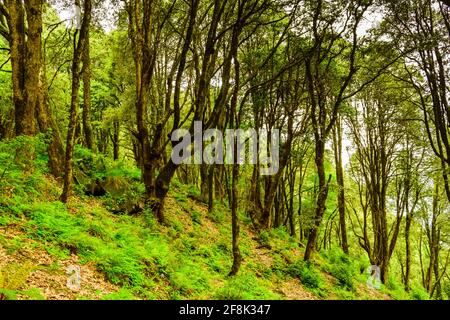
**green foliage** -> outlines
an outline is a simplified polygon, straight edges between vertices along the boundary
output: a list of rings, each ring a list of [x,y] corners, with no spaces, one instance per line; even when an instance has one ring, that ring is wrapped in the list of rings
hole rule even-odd
[[[36,288],[34,288],[21,292],[21,295],[30,300],[45,300],[45,298],[40,289]]]
[[[102,296],[101,300],[134,300],[136,299],[132,293],[126,288],[122,288],[117,292],[112,293]]]
[[[198,197],[197,198],[201,196],[201,192],[197,186],[190,185],[192,186],[189,186],[188,190],[188,194],[194,197]]]
[[[226,300],[264,300],[279,299],[279,296],[267,290],[265,283],[263,280],[256,278],[254,274],[247,274],[241,273],[236,276],[228,280],[225,285],[216,291],[214,295],[215,299]]]
[[[135,167],[130,166],[126,163],[122,161],[113,161],[109,159],[104,155],[95,153],[90,150],[77,145],[74,152],[75,174],[76,179],[79,184],[78,189],[81,194],[98,195],[103,196],[107,209],[116,213],[134,213],[143,211],[144,203],[142,196],[145,192],[145,188],[140,179],[141,172]]]
[[[224,223],[225,219],[225,213],[228,211],[222,204],[216,203],[212,210],[209,214],[209,218],[214,222],[219,224]]]
[[[421,286],[413,286],[410,294],[412,299],[417,300],[429,300],[430,298],[429,293]]]
[[[411,299],[411,297],[404,289],[404,287],[402,283],[398,281],[391,275],[390,274],[387,281],[384,286],[382,286],[381,290],[397,300],[407,300]]]
[[[139,257],[132,252],[125,250],[119,250],[106,247],[96,251],[95,259],[98,268],[105,273],[110,281],[115,284],[137,286],[143,285],[145,278],[143,273],[145,266],[139,262]]]
[[[192,219],[193,222],[201,225],[201,213],[200,213],[194,209],[194,210],[191,211],[191,215]]]
[[[339,286],[332,288],[332,293],[334,293],[337,297],[338,299],[343,300],[355,300],[357,296],[356,296],[354,291],[349,291],[340,286]],[[359,296],[358,298],[360,298]]]
[[[20,265],[15,263],[8,264],[0,270],[0,300],[16,300],[18,293],[23,294],[26,292],[20,291],[21,287],[25,284],[32,270],[33,266],[29,261],[25,263]],[[35,290],[30,293],[35,293]]]
[[[179,192],[175,193],[174,193],[173,197],[175,198],[178,203],[183,203],[187,202],[187,198],[186,194],[182,193],[177,193]]]
[[[269,245],[270,243],[270,233],[267,231],[265,230],[259,233],[259,240],[262,245]]]
[[[331,274],[338,280],[338,284],[344,288],[351,290],[355,290],[355,278],[358,273],[358,266],[354,264],[350,258],[344,253],[340,247],[334,247],[326,251],[322,252],[322,256],[325,258],[326,262],[322,265],[323,270]]]
[[[289,265],[286,270],[286,273],[292,277],[299,278],[303,285],[311,289],[320,289],[324,287],[324,282],[320,274],[314,267],[311,262],[306,262],[302,260],[297,260],[297,261]]]
[[[87,190],[91,184],[101,182],[103,187],[111,194],[122,193],[134,182],[139,182],[140,178],[140,172],[137,168],[128,166],[125,162],[119,161],[113,161],[101,154],[92,152],[91,150],[78,145],[76,145],[74,153],[74,163],[77,169],[75,174],[80,182]]]
[[[41,134],[34,137],[22,136],[9,140],[4,140],[0,142],[0,201],[13,198],[17,199],[17,203],[23,203],[22,197],[39,194],[39,190],[45,189],[43,184],[45,183],[42,178],[41,174],[47,171],[46,139],[45,135]],[[29,153],[31,149],[31,154],[27,157],[22,155],[23,151]]]
[[[81,259],[81,263],[93,262],[109,281],[121,287],[118,292],[103,296],[102,299],[157,299],[166,298],[179,299],[211,297],[222,299],[279,299],[278,295],[273,293],[273,281],[285,280],[287,276],[298,278],[303,286],[320,297],[332,294],[341,299],[354,299],[357,295],[355,288],[359,269],[366,267],[367,261],[359,257],[348,257],[337,247],[321,253],[321,269],[336,278],[338,286],[330,287],[314,264],[299,259],[292,264],[285,265],[291,249],[298,250],[297,240],[291,237],[284,227],[264,231],[259,234],[260,243],[270,246],[271,266],[264,265],[254,259],[254,243],[249,234],[242,232],[240,248],[246,263],[237,277],[223,279],[231,268],[229,208],[217,201],[213,211],[207,214],[219,231],[214,239],[205,238],[206,221],[203,213],[189,197],[199,195],[198,188],[180,184],[172,194],[180,206],[189,212],[194,224],[188,232],[183,220],[174,219],[168,227],[161,227],[148,207],[138,216],[112,215],[104,209],[114,210],[130,198],[139,198],[144,190],[139,181],[140,172],[120,162],[113,162],[79,147],[77,165],[86,170],[89,183],[95,180],[101,181],[109,193],[96,202],[86,197],[78,198],[74,204],[66,205],[58,201],[42,201],[43,197],[57,199],[60,190],[49,184],[45,174],[45,136],[32,141],[19,139],[0,143],[0,161],[7,169],[0,184],[5,192],[0,195],[0,227],[19,223],[28,238],[35,240],[57,259],[67,259],[70,253],[76,253]],[[32,143],[37,156],[31,163],[32,170],[24,170],[6,150],[23,147]],[[406,294],[400,284],[394,282],[387,285],[383,290],[397,299],[428,299],[427,293],[419,287],[414,287],[410,294]],[[44,298],[37,288],[22,292],[8,284],[0,293],[4,299],[28,298],[33,299]],[[0,243],[10,255],[24,246],[25,237],[17,236],[7,239],[0,235]],[[14,188],[14,193],[8,193],[9,188]],[[240,211],[242,217],[248,217]]]

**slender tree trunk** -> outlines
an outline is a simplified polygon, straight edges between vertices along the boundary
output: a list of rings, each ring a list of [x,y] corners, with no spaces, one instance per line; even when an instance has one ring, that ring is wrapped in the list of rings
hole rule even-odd
[[[82,55],[83,67],[83,100],[84,98],[82,117],[83,126],[84,140],[86,147],[91,150],[94,150],[94,146],[92,126],[91,121],[91,70],[90,47],[90,40],[89,29],[86,34],[85,47]]]
[[[231,277],[232,276],[237,274],[239,270],[241,263],[242,259],[239,247],[239,239],[240,229],[239,225],[237,209],[238,201],[238,192],[237,187],[239,172],[239,165],[233,163],[232,184],[232,204],[231,208],[232,220],[232,241],[233,263],[230,273]]]
[[[327,201],[329,183],[332,175],[330,175],[327,183],[324,164],[325,146],[325,142],[321,139],[316,140],[316,154],[315,161],[317,169],[319,180],[319,195],[318,193],[315,215],[315,219],[312,227],[309,233],[308,241],[305,252],[304,256],[304,260],[307,261],[311,258],[312,254],[314,251],[317,240],[319,228],[325,212],[326,208],[326,199]]]
[[[199,172],[200,170],[200,189],[202,201],[204,201],[206,204],[208,201],[208,168],[207,164],[203,163],[200,165]]]
[[[120,136],[119,138],[120,132],[120,125],[118,121],[114,121],[113,143],[113,158],[115,161],[119,159],[119,150]]]
[[[208,170],[208,211],[211,212],[212,212],[214,205],[214,178],[215,166],[211,164]]]
[[[69,122],[66,145],[66,147],[64,181],[63,191],[61,197],[62,202],[67,202],[72,192],[73,176],[73,154],[75,143],[75,133],[78,121],[79,94],[81,73],[80,66],[83,52],[85,48],[85,41],[89,28],[91,17],[91,0],[84,0],[84,15],[81,30],[75,32],[74,41],[74,52],[72,64],[72,88],[71,103],[69,115]],[[75,0],[76,5],[80,6],[80,0]],[[76,40],[79,33],[78,41]]]
[[[44,74],[41,87],[40,96],[41,101],[38,105],[38,109],[36,111],[37,119],[41,133],[47,133],[51,130],[51,139],[48,146],[49,164],[50,172],[56,177],[61,177],[64,170],[64,148],[60,130],[53,116],[48,100],[48,93],[45,87],[46,83]]]
[[[347,254],[349,254],[348,242],[347,239],[346,222],[345,217],[346,213],[345,204],[344,174],[342,158],[342,128],[341,119],[337,118],[336,125],[333,131],[333,141],[335,158],[336,176],[338,187],[338,200],[339,220],[340,230],[341,244],[343,251]]]
[[[240,232],[237,208],[238,206],[238,189],[239,169],[237,149],[239,141],[235,135],[233,139],[234,157],[234,163],[232,167],[232,201],[231,205],[232,223],[232,241],[233,263],[229,276],[233,276],[237,274],[240,268],[242,258],[239,246],[239,242]],[[241,114],[242,110],[237,111],[238,97],[240,86],[240,67],[237,54],[238,52],[238,42],[240,30],[240,25],[236,24],[233,31],[232,50],[232,55],[234,59],[235,69],[235,78],[234,89],[231,104],[231,118],[230,124],[235,129],[239,128],[241,120]],[[240,16],[238,13],[238,20]]]
[[[433,206],[432,210],[431,225],[428,229],[429,250],[430,254],[428,266],[425,279],[425,287],[431,295],[433,288],[433,277],[435,265],[437,263],[439,252],[439,236],[438,217],[440,212],[439,203],[439,195],[440,191],[439,187],[439,183],[435,180],[435,191],[433,197]],[[436,277],[435,281],[439,280]]]
[[[441,281],[439,273],[439,255],[440,249],[439,245],[440,239],[440,228],[438,227],[436,240],[436,244],[434,249],[435,251],[435,256],[434,263],[433,267],[435,280],[431,290],[430,297],[435,297],[435,299],[442,300],[442,292]]]
[[[404,280],[405,290],[408,291],[410,290],[410,279],[411,261],[411,257],[410,236],[410,232],[412,220],[412,216],[411,218],[409,214],[406,216],[405,229],[405,245],[406,249],[405,253],[406,257],[405,264],[405,273]]]

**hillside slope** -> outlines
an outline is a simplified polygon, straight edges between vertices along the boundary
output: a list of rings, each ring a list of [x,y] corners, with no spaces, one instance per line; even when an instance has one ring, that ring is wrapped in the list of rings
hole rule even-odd
[[[73,198],[66,206],[57,200],[61,190],[58,182],[48,175],[24,174],[19,181],[8,189],[4,184],[0,204],[0,294],[6,299],[388,299],[387,295],[366,287],[364,281],[367,276],[359,273],[360,265],[351,261],[336,249],[318,257],[313,265],[302,262],[302,248],[280,228],[257,236],[251,227],[250,221],[241,213],[241,249],[243,256],[243,264],[238,276],[231,278],[227,277],[231,264],[231,242],[230,213],[224,205],[218,204],[213,212],[209,214],[204,204],[194,200],[195,189],[175,182],[166,205],[169,226],[159,226],[149,211],[134,216],[113,214],[106,209],[105,200],[86,196]],[[69,266],[80,266],[80,289],[69,289],[67,283]]]

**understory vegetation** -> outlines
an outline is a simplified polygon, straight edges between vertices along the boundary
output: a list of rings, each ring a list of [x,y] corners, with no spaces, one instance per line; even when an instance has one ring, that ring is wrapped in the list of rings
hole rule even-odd
[[[241,247],[244,263],[241,272],[235,277],[226,276],[232,264],[230,214],[226,204],[218,204],[213,212],[208,213],[206,205],[191,198],[199,193],[195,186],[188,186],[175,181],[170,194],[169,225],[161,228],[152,212],[146,211],[134,216],[110,210],[123,200],[109,193],[97,198],[85,195],[85,190],[80,184],[77,196],[65,205],[57,200],[62,186],[47,173],[44,136],[32,139],[23,138],[0,143],[0,162],[4,169],[0,183],[0,249],[15,260],[0,263],[0,296],[4,299],[44,299],[43,287],[48,283],[40,283],[35,288],[26,283],[38,271],[66,274],[61,261],[69,260],[71,255],[78,255],[80,265],[93,264],[102,278],[116,286],[112,292],[91,292],[85,296],[66,287],[66,283],[60,284],[66,298],[87,299],[91,298],[112,299],[354,299],[428,299],[427,293],[418,289],[406,294],[400,283],[390,282],[379,291],[368,288],[366,284],[369,275],[364,270],[371,264],[362,256],[346,256],[338,246],[322,252],[315,261],[306,262],[302,260],[303,247],[281,227],[258,236],[253,230],[251,221],[242,214],[243,225]],[[117,178],[116,184],[130,190],[139,189],[140,183],[135,177],[135,171],[121,163],[102,163],[104,171],[100,173],[104,179]],[[33,146],[39,157],[26,163],[18,163],[9,151],[25,147]],[[26,255],[27,249],[46,252],[54,262],[48,265]],[[82,285],[90,283],[81,273]]]

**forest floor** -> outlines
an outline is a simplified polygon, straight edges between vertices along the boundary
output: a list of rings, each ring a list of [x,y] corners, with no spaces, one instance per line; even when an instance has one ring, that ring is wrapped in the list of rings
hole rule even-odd
[[[3,192],[0,198],[0,298],[15,299],[277,299],[303,300],[324,299],[392,299],[387,293],[368,288],[365,284],[366,275],[359,272],[361,268],[360,262],[351,261],[335,249],[325,254],[318,254],[312,264],[302,262],[303,248],[281,228],[259,235],[252,229],[250,220],[241,213],[241,249],[243,261],[239,274],[231,278],[227,276],[232,263],[231,248],[231,227],[229,211],[224,205],[217,203],[213,212],[209,212],[204,204],[191,197],[193,188],[177,183],[173,186],[166,204],[167,227],[158,225],[150,212],[132,216],[114,214],[108,211],[104,200],[85,196],[75,197],[65,206],[57,200],[61,187],[51,176],[27,177],[34,180],[16,192]],[[69,276],[67,269],[72,265],[80,268],[80,287],[70,289],[67,283]]]

